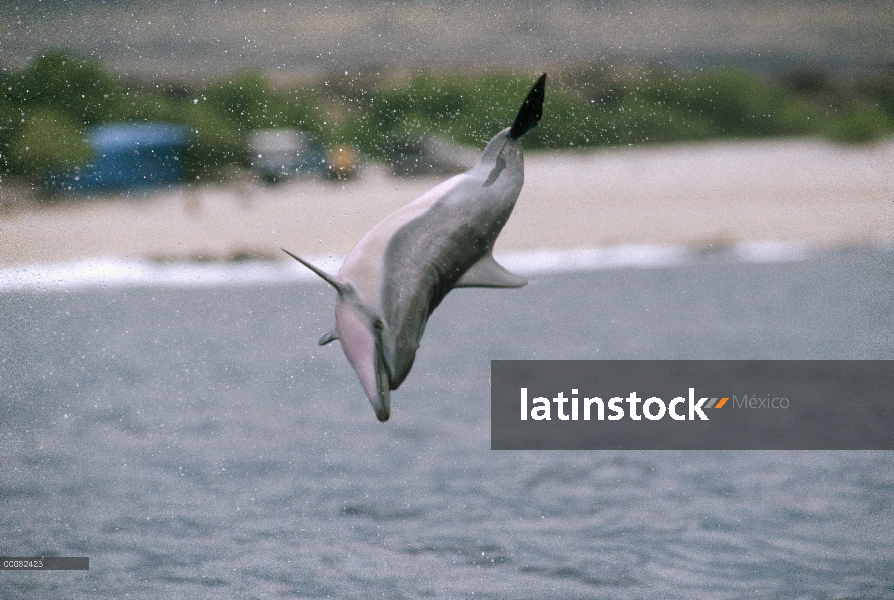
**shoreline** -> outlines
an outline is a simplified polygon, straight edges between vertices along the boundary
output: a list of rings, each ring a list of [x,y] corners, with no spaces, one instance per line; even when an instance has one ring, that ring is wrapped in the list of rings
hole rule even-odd
[[[293,261],[250,259],[223,261],[182,261],[124,260],[102,257],[81,259],[66,263],[0,267],[0,293],[26,291],[68,291],[87,288],[139,287],[196,288],[265,284],[322,283],[310,270]],[[819,254],[817,249],[802,244],[780,242],[772,243],[748,242],[710,250],[660,246],[624,245],[609,247],[495,252],[496,261],[515,274],[533,280],[545,275],[563,273],[581,273],[622,268],[647,269],[683,266],[718,260],[745,263],[782,263],[806,260]],[[304,257],[313,264],[329,273],[337,273],[345,257],[329,254]]]
[[[778,139],[769,141],[721,142],[603,149],[583,152],[531,153],[526,157],[526,181],[514,212],[496,244],[497,253],[642,245],[712,250],[753,242],[788,242],[822,248],[859,245],[888,246],[894,242],[894,142],[863,146],[840,146],[814,139]],[[69,263],[85,259],[110,258],[124,261],[187,262],[287,259],[280,246],[308,256],[344,256],[368,229],[391,211],[411,201],[444,179],[432,177],[396,178],[385,167],[370,162],[355,179],[339,183],[301,177],[273,187],[250,182],[147,191],[117,196],[76,198],[0,213],[0,267]]]

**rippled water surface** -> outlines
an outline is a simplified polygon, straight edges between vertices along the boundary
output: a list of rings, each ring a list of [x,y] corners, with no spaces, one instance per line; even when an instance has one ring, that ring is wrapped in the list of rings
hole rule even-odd
[[[171,290],[145,287],[0,294],[0,554],[90,556],[89,572],[0,572],[2,598],[203,598],[279,597],[390,598],[894,598],[894,454],[881,452],[500,452],[489,451],[489,359],[500,358],[894,358],[894,253],[864,250],[820,255],[801,262],[761,265],[710,258],[683,266],[544,276],[518,291],[460,290],[434,314],[411,376],[393,396],[391,422],[378,424],[338,346],[316,347],[315,340],[331,326],[331,291],[315,283]]]

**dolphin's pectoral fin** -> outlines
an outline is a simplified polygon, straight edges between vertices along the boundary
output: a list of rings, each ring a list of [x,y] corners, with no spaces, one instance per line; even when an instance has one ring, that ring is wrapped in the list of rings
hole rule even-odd
[[[341,296],[348,292],[348,287],[335,279],[317,267],[307,261],[287,250],[281,248],[284,252],[309,269],[325,281],[334,287]]]
[[[453,287],[476,287],[509,288],[520,287],[527,284],[527,280],[508,271],[496,262],[491,254],[487,254],[473,265],[459,278]]]
[[[323,346],[337,340],[338,336],[334,330],[330,330],[324,334],[318,341],[318,345]]]

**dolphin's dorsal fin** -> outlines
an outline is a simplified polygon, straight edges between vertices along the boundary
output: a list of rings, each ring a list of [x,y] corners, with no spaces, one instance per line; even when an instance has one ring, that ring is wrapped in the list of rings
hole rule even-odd
[[[338,340],[338,336],[334,330],[327,331],[318,341],[318,345],[322,346],[326,345],[334,341]]]
[[[527,280],[508,271],[496,262],[489,252],[472,266],[459,278],[454,287],[476,287],[509,288],[520,287],[527,284]]]

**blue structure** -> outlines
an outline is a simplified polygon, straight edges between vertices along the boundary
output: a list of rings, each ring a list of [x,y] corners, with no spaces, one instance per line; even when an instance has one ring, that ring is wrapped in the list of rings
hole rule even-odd
[[[175,184],[183,181],[185,152],[189,137],[188,129],[180,126],[154,123],[127,123],[97,126],[89,131],[89,140],[93,150],[93,156],[90,163],[68,172],[51,176],[47,183],[50,189],[63,192],[121,191]]]

